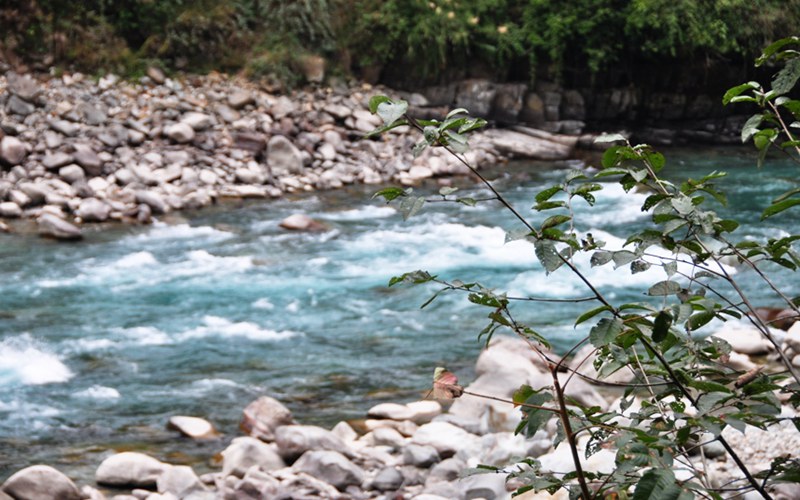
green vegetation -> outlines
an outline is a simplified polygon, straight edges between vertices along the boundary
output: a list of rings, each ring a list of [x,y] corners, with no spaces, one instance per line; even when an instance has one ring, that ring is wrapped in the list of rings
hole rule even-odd
[[[757,279],[772,292],[772,301],[800,316],[800,297],[789,297],[770,280],[770,273],[797,271],[800,265],[796,244],[800,234],[771,238],[740,238],[736,233],[739,222],[719,217],[715,207],[728,203],[721,187],[725,172],[710,172],[702,178],[673,182],[660,175],[667,168],[667,158],[647,145],[631,145],[620,135],[601,136],[597,141],[608,144],[596,174],[576,170],[536,195],[532,208],[541,216],[523,216],[462,156],[469,133],[485,124],[462,109],[449,113],[443,121],[414,119],[406,114],[407,103],[376,96],[369,105],[386,123],[375,134],[400,126],[413,126],[423,135],[414,152],[433,146],[444,147],[483,180],[502,209],[511,211],[520,227],[507,233],[507,240],[526,239],[532,243],[544,273],[575,273],[585,285],[586,298],[574,299],[574,303],[593,302],[575,320],[575,325],[594,324],[566,355],[591,345],[582,363],[593,364],[597,379],[574,371],[548,345],[547,325],[523,324],[518,311],[533,304],[560,300],[543,297],[511,297],[486,283],[442,278],[420,269],[392,279],[389,284],[423,284],[439,288],[423,307],[444,293],[463,293],[475,305],[486,308],[489,324],[477,335],[488,343],[495,332],[504,331],[523,338],[552,374],[552,385],[541,387],[524,385],[525,375],[520,373],[520,385],[511,402],[523,412],[517,431],[531,437],[551,418],[557,419],[556,442],[567,442],[576,470],[563,475],[544,470],[535,458],[520,459],[506,467],[480,466],[476,472],[506,472],[522,484],[518,491],[567,489],[571,498],[593,499],[608,498],[658,499],[715,498],[752,491],[769,500],[771,486],[784,482],[800,482],[800,458],[773,454],[768,470],[751,470],[722,434],[726,426],[743,431],[747,425],[770,430],[785,420],[800,428],[800,418],[782,415],[782,404],[800,407],[800,373],[738,283],[742,279]],[[742,129],[742,142],[753,142],[762,158],[774,148],[800,165],[800,101],[788,97],[800,78],[800,37],[790,37],[769,45],[756,64],[780,63],[769,89],[755,81],[731,88],[722,99],[724,104],[744,102],[759,108]],[[575,205],[594,205],[596,194],[612,179],[627,192],[649,193],[642,207],[653,222],[642,231],[630,230],[623,248],[612,248],[577,229]],[[730,365],[731,345],[702,329],[714,318],[724,321],[734,318],[748,322],[774,349],[777,365],[740,371]],[[641,291],[646,298],[636,303],[616,303],[576,265],[575,255],[588,253],[592,266],[611,266],[634,274],[653,268],[664,270],[663,278]],[[578,377],[600,383],[614,372],[628,376],[616,384],[625,390],[618,408],[587,407],[565,397],[565,387]],[[691,452],[716,441],[739,470],[741,480],[715,485],[702,461],[689,459]],[[375,194],[393,202],[407,218],[422,209],[428,200],[408,189],[388,188]],[[437,367],[432,385],[438,397],[492,397],[464,391],[453,374]],[[580,457],[593,455],[605,447],[617,451],[612,473],[583,471]],[[761,221],[800,206],[800,189],[792,189],[764,206]],[[475,205],[476,201],[458,198],[454,188],[443,188],[435,199]],[[744,276],[731,273],[724,264],[733,261],[752,272]]]
[[[566,73],[594,75],[615,65],[674,60],[699,62],[751,60],[768,41],[788,35],[800,20],[800,0],[579,0],[568,2],[505,0],[193,0],[89,0],[79,3],[62,0],[34,0],[0,8],[0,50],[46,68],[52,65],[90,71],[110,70],[134,75],[153,62],[168,69],[246,71],[256,77],[272,73],[284,80],[297,80],[300,58],[309,53],[324,56],[340,71],[360,75],[403,75],[408,81],[429,82],[477,73],[523,80],[538,76],[557,80]]]

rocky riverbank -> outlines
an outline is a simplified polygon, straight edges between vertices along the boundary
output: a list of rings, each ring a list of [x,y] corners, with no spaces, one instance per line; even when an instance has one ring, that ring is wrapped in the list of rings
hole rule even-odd
[[[297,91],[289,95],[275,95],[250,82],[214,75],[173,80],[154,70],[135,84],[110,75],[96,81],[77,73],[42,80],[9,72],[0,77],[0,231],[23,230],[19,220],[35,220],[40,234],[61,239],[80,239],[86,226],[109,221],[147,223],[159,215],[173,211],[202,208],[225,198],[271,198],[294,192],[334,189],[350,183],[380,184],[388,181],[410,185],[427,178],[466,174],[469,170],[436,147],[414,159],[411,150],[417,138],[407,130],[397,130],[373,141],[361,139],[381,122],[366,109],[369,98],[376,93],[398,94],[368,85]],[[488,130],[473,137],[467,159],[475,166],[493,165],[509,157],[553,160],[571,158],[581,138],[522,127],[511,130]],[[406,94],[416,113],[435,113],[424,96]]]
[[[483,464],[503,467],[525,456],[536,458],[544,470],[562,474],[574,470],[570,449],[564,441],[557,445],[555,417],[530,438],[514,434],[521,412],[511,404],[464,395],[444,410],[438,401],[426,400],[403,404],[385,403],[372,407],[363,420],[339,423],[331,429],[299,424],[285,405],[265,395],[244,408],[241,424],[242,436],[234,438],[218,457],[217,471],[198,476],[190,466],[169,464],[142,453],[109,451],[96,470],[95,484],[79,486],[51,466],[35,465],[14,473],[0,488],[0,499],[118,500],[307,499],[407,499],[424,500],[507,499],[519,485],[504,472],[464,476],[464,470]],[[477,359],[475,380],[466,388],[468,392],[509,399],[521,382],[537,387],[551,385],[549,370],[522,340],[499,336]],[[800,447],[800,434],[789,422],[763,430],[748,425],[743,433],[729,426],[722,433],[748,466],[756,470],[768,468],[772,456],[793,456]],[[709,439],[691,459],[694,468],[707,471],[707,479],[712,487],[725,485],[733,491],[744,481],[740,471],[715,441]],[[752,356],[770,356],[770,346],[762,342],[757,331],[740,326],[732,330],[726,326],[715,335],[729,340],[735,350],[728,361],[733,368],[744,372],[757,366]],[[584,405],[608,409],[619,405],[619,395],[563,372],[567,396]],[[175,416],[167,425],[187,439],[203,440],[220,438],[213,425],[197,417]],[[609,472],[614,469],[616,450],[605,446],[582,462],[585,472]],[[800,357],[800,322],[785,331],[774,331],[788,354]],[[771,492],[776,499],[798,498],[797,485],[780,485]],[[581,373],[592,369],[591,354],[578,353],[570,365]],[[553,494],[528,492],[516,497],[525,500],[569,497],[564,490]],[[675,466],[678,478],[689,479],[693,473],[684,466]],[[784,416],[798,416],[794,408],[783,407]],[[586,447],[589,439],[581,439],[578,446]],[[637,411],[635,405],[625,412]]]

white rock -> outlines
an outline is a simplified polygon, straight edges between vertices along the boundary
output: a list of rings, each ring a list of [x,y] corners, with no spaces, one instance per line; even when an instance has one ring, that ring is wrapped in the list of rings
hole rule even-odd
[[[185,498],[195,493],[208,491],[190,466],[172,466],[157,478],[157,489],[160,494],[171,494],[179,498]]]
[[[180,122],[169,126],[164,129],[164,134],[170,139],[177,143],[181,144],[191,142],[195,136],[195,130],[187,123]]]
[[[10,202],[0,202],[0,217],[7,218],[19,218],[22,214],[22,210],[20,206],[13,202],[9,201]]]
[[[50,237],[61,240],[76,240],[82,238],[82,233],[79,228],[56,215],[42,211],[44,212],[37,219],[39,234],[43,236]]]
[[[281,221],[280,226],[285,229],[301,231],[322,231],[327,230],[327,226],[319,222],[304,214],[293,214]]]
[[[189,416],[172,416],[169,420],[167,426],[171,429],[175,430],[188,437],[195,439],[212,439],[220,436],[212,424],[206,420],[201,418]]]
[[[408,403],[405,405],[412,413],[409,419],[410,420],[418,424],[422,424],[430,422],[434,418],[442,413],[442,407],[440,403],[434,400],[423,400]]]
[[[287,425],[278,427],[274,431],[276,444],[280,455],[285,459],[292,460],[310,450],[333,450],[353,457],[353,452],[347,444],[330,431],[317,426],[303,425]]]
[[[405,437],[396,430],[388,427],[384,427],[382,428],[378,428],[371,432],[371,435],[374,445],[381,446],[379,445],[389,446],[396,449],[402,448],[405,444],[407,440]]]
[[[772,350],[772,346],[755,327],[750,326],[743,323],[737,323],[730,321],[724,324],[721,329],[711,335],[729,343],[734,351],[744,354],[753,355],[759,355],[768,353]]]
[[[194,131],[201,131],[212,127],[214,123],[213,118],[209,115],[197,112],[186,112],[181,118],[181,122],[189,125]]]
[[[80,181],[85,180],[85,173],[83,169],[79,166],[75,164],[72,164],[61,167],[58,172],[60,177],[71,184],[72,183]]]
[[[4,136],[0,141],[0,161],[12,166],[21,164],[27,155],[27,149],[25,143],[12,136]]]
[[[432,446],[428,445],[408,444],[403,450],[403,462],[408,465],[412,465],[416,467],[427,468],[440,461],[441,459],[437,450]]]
[[[331,430],[332,433],[341,439],[346,442],[352,442],[359,438],[358,434],[347,422],[341,421],[334,426]]]
[[[363,482],[365,473],[361,468],[351,462],[343,455],[335,451],[308,451],[299,458],[292,466],[292,471],[303,472],[322,480],[332,485],[341,491],[351,485],[360,486]]]
[[[158,479],[171,465],[163,463],[156,459],[145,454],[134,452],[124,452],[113,455],[102,462],[95,473],[95,481],[101,485],[115,487],[131,487],[152,488],[156,487]]]
[[[302,155],[299,150],[285,137],[280,135],[271,137],[267,144],[267,162],[273,175],[278,176],[300,174],[304,171]]]
[[[454,425],[444,422],[431,422],[420,427],[411,439],[411,443],[421,445],[428,445],[434,447],[442,457],[450,457],[460,450],[465,449],[470,450],[479,448],[480,444],[480,438]]]
[[[45,465],[35,465],[23,469],[10,476],[3,484],[0,490],[0,496],[5,493],[15,500],[81,500],[82,496],[75,484],[65,475],[52,467]]]
[[[263,396],[252,402],[244,409],[242,420],[240,426],[243,431],[251,436],[258,438],[265,441],[270,441],[274,440],[274,433],[275,429],[281,426],[295,424],[291,411],[278,401],[273,398],[267,396]]]
[[[109,218],[111,211],[111,207],[104,202],[96,198],[90,197],[82,200],[79,207],[76,211],[76,215],[86,222],[101,222],[105,221]]]
[[[250,467],[257,466],[266,471],[281,469],[286,466],[283,460],[277,452],[274,447],[259,440],[251,437],[239,437],[234,439],[228,447],[221,453],[223,457],[223,476],[233,475],[239,477],[243,477]]]
[[[370,408],[367,413],[369,418],[382,418],[396,420],[410,420],[413,415],[413,411],[404,404],[390,403],[381,403]]]

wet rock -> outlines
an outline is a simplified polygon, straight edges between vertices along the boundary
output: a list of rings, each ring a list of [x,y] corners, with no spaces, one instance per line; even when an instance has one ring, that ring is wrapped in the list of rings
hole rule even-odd
[[[187,416],[171,416],[166,427],[170,429],[178,431],[183,435],[195,439],[211,439],[219,437],[219,433],[210,422],[202,418]]]
[[[0,162],[12,166],[21,164],[27,156],[27,149],[25,143],[12,136],[5,136],[0,141]]]
[[[2,486],[2,492],[6,493],[15,500],[81,500],[82,496],[75,484],[65,475],[52,467],[45,465],[35,465],[18,471],[6,480]]]
[[[268,471],[280,469],[286,466],[283,460],[274,447],[257,439],[249,437],[239,437],[234,439],[228,447],[222,452],[223,462],[223,467],[222,471],[224,476],[233,475],[239,477],[243,477],[252,466],[257,466],[263,470]]]
[[[38,231],[41,236],[50,237],[61,240],[78,240],[82,238],[82,232],[78,227],[55,215],[48,213],[44,213],[37,218]]]
[[[102,222],[108,220],[111,212],[111,207],[104,202],[93,197],[82,199],[79,207],[76,211],[76,215],[86,222]]]
[[[302,214],[293,214],[283,220],[279,225],[285,229],[301,231],[324,231],[328,229],[326,225],[317,221],[306,215]]]
[[[171,466],[145,454],[134,452],[123,452],[111,456],[102,462],[95,473],[95,480],[100,485],[114,487],[137,488],[156,488],[159,477]]]
[[[249,435],[265,441],[273,441],[275,437],[274,432],[276,428],[286,425],[291,425],[295,423],[294,419],[290,410],[281,403],[273,398],[267,396],[263,396],[248,405],[244,410],[242,420],[240,424],[242,431]]]
[[[190,142],[195,138],[195,130],[187,123],[180,122],[169,126],[164,129],[164,133],[168,138],[177,143],[182,144]]]
[[[275,444],[277,445],[279,454],[285,459],[292,461],[306,452],[310,450],[333,450],[347,455],[352,456],[352,452],[347,444],[330,431],[317,426],[303,425],[287,425],[278,427],[275,431]]]
[[[271,137],[267,145],[267,161],[273,175],[278,176],[283,176],[295,174],[299,174],[303,172],[303,160],[299,150],[284,136],[279,135]]]
[[[351,485],[360,486],[364,479],[364,470],[351,462],[343,455],[335,451],[308,451],[299,458],[292,467],[292,471],[307,473],[313,477],[318,478],[332,485],[341,491]]]

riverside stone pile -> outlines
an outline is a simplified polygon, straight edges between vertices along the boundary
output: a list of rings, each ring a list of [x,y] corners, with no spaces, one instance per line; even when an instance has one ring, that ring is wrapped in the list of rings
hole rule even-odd
[[[507,403],[463,395],[445,412],[438,401],[426,400],[404,404],[382,403],[370,409],[365,420],[339,423],[331,429],[299,424],[289,409],[266,395],[251,403],[244,411],[240,428],[246,435],[234,438],[222,452],[217,472],[199,475],[189,466],[169,464],[139,452],[110,452],[96,470],[94,485],[78,486],[55,468],[37,464],[13,474],[0,488],[0,499],[29,500],[127,500],[364,499],[465,500],[470,499],[507,500],[519,485],[504,472],[463,476],[464,470],[481,464],[505,466],[524,456],[536,458],[544,471],[564,474],[575,470],[570,450],[565,441],[554,447],[557,429],[553,418],[529,439],[513,433],[520,419],[520,411]],[[469,392],[509,399],[522,382],[538,387],[551,385],[548,370],[523,340],[497,336],[490,347],[482,352],[476,364],[476,379],[466,388]],[[800,434],[790,422],[765,430],[748,426],[743,433],[729,426],[722,433],[748,466],[757,471],[768,466],[772,456],[795,456],[800,446]],[[697,469],[707,470],[710,484],[716,488],[742,478],[741,473],[714,440],[702,445],[703,455],[690,458]],[[607,409],[619,404],[619,399],[580,379],[563,374],[568,398]],[[168,426],[193,439],[218,439],[218,434],[211,424],[195,417],[172,417]],[[617,451],[605,447],[586,459],[580,450],[585,472],[610,472],[614,467]],[[797,485],[779,485],[772,492],[774,498],[791,499],[800,497]],[[524,500],[569,498],[563,489],[555,494],[527,492],[515,498]],[[782,348],[794,350],[800,330],[800,322],[782,337]],[[676,477],[689,480],[692,472],[676,464]],[[797,416],[788,405],[783,410],[785,416]],[[579,439],[579,447],[586,448],[588,437]],[[637,411],[637,403],[625,412]],[[582,365],[592,364],[591,356]]]
[[[8,72],[0,77],[0,229],[14,228],[13,219],[36,219],[41,234],[61,239],[80,239],[84,224],[111,221],[144,223],[169,211],[203,208],[223,198],[269,198],[288,193],[338,188],[351,183],[377,184],[390,181],[410,185],[431,177],[469,173],[466,168],[439,148],[430,149],[415,159],[411,149],[418,136],[401,129],[376,140],[362,140],[363,135],[381,124],[367,109],[368,98],[377,93],[397,94],[368,86],[297,91],[290,96],[271,94],[248,82],[212,75],[179,80],[145,77],[138,83],[125,82],[110,74],[96,82],[78,73],[43,80]],[[474,136],[466,159],[476,166],[492,165],[508,157],[563,159],[571,157],[579,138],[529,129],[514,131],[493,130]],[[417,111],[426,109],[424,96],[411,96]]]

